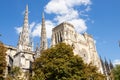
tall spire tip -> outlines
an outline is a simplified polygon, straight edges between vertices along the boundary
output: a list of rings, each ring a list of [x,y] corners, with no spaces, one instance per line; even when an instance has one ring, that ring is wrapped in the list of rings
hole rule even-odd
[[[26,6],[26,11],[28,11],[28,3]]]
[[[42,12],[42,18],[44,18],[44,12]]]

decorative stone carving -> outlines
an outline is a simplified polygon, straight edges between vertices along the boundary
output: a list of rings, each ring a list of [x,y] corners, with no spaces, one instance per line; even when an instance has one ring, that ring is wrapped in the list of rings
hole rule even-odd
[[[72,46],[73,48],[74,46],[74,50],[73,51],[75,55],[80,55],[84,61],[84,62],[90,64],[88,63],[92,63],[99,68],[99,70],[100,72],[100,68],[103,66],[101,66],[99,57],[95,47],[94,40],[91,35],[90,35],[86,33],[82,34],[78,34],[75,30],[74,26],[69,23],[65,22],[62,23],[54,28],[53,27],[52,34],[52,44],[53,46],[61,42],[61,41],[60,39],[59,41],[59,37],[62,36],[61,39],[62,39],[62,43],[63,42]],[[60,32],[63,34],[59,35],[59,33]]]

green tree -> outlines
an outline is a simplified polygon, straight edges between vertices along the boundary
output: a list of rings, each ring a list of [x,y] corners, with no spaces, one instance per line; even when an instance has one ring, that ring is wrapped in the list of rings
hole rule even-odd
[[[20,77],[22,73],[20,68],[15,66],[16,67],[12,67],[6,79],[7,80],[22,80],[24,79],[19,79],[19,75]]]
[[[120,80],[120,65],[116,65],[113,69],[112,71],[114,79],[115,80]]]
[[[76,80],[80,79],[84,79],[84,73],[82,69],[84,69],[84,64],[81,58],[77,56],[74,56],[72,47],[69,46],[63,43],[61,43],[43,52],[42,53],[40,57],[36,59],[34,63],[33,64],[33,70],[35,74],[34,77],[35,80],[41,80],[39,79],[43,80],[41,79],[46,80],[69,80],[78,79]]]
[[[4,45],[4,44],[0,42],[0,80],[4,80],[5,73],[6,65],[6,53],[7,49]]]
[[[33,80],[88,80],[90,79],[88,74],[91,74],[92,69],[91,71],[90,69],[89,71],[89,67],[90,67],[91,70],[91,67],[92,66],[88,66],[85,64],[83,62],[82,58],[76,55],[76,57],[73,52],[73,48],[71,46],[64,44],[66,43],[61,43],[57,45],[46,50],[42,52],[39,58],[37,58],[33,64],[33,69],[34,75],[32,79]],[[96,71],[98,70],[94,69],[95,70],[97,70],[93,72],[97,73]],[[89,72],[89,73],[87,72],[88,70]],[[94,75],[91,76],[94,77]],[[98,80],[100,79],[95,79]]]
[[[98,71],[97,67],[96,67],[91,64],[86,64],[85,70],[84,68],[86,80],[105,80],[105,76],[98,72],[96,71]]]

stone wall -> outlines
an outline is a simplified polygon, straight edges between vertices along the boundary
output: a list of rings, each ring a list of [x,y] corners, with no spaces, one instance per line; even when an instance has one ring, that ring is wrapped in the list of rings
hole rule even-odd
[[[100,59],[96,50],[96,48],[93,37],[90,35],[86,33],[80,34],[76,32],[74,26],[72,24],[65,22],[63,23],[62,23],[54,28],[53,27],[52,34],[52,43],[51,45],[53,46],[61,42],[63,42],[72,46],[73,48],[74,46],[74,50],[73,51],[75,55],[77,55],[81,56],[84,62],[88,64],[91,63],[97,67],[98,67],[99,70],[97,71],[100,71],[102,74],[102,69],[100,68],[102,68],[101,64]]]

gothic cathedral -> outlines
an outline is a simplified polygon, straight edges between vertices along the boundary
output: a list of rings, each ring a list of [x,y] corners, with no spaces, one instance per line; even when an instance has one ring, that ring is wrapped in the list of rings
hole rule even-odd
[[[8,49],[6,58],[7,62],[7,66],[6,73],[7,74],[9,70],[12,66],[17,66],[21,68],[23,72],[29,71],[30,73],[31,69],[31,63],[39,56],[42,51],[48,48],[47,38],[46,35],[46,31],[45,20],[44,13],[42,14],[41,35],[40,43],[40,47],[37,47],[34,51],[33,48],[33,44],[31,38],[29,29],[28,12],[28,6],[26,6],[26,8],[24,16],[24,21],[22,29],[22,32],[20,32],[17,47],[13,47],[11,46],[5,45]],[[84,62],[88,64],[91,63],[98,68],[98,71],[103,74],[107,74],[105,73],[105,69],[107,69],[103,63],[103,62],[99,56],[97,52],[93,37],[87,33],[80,34],[75,31],[75,26],[67,22],[64,22],[60,24],[52,29],[51,46],[51,47],[61,42],[63,42],[70,45],[75,48],[73,49],[74,55],[78,55],[81,56],[84,61]]]

